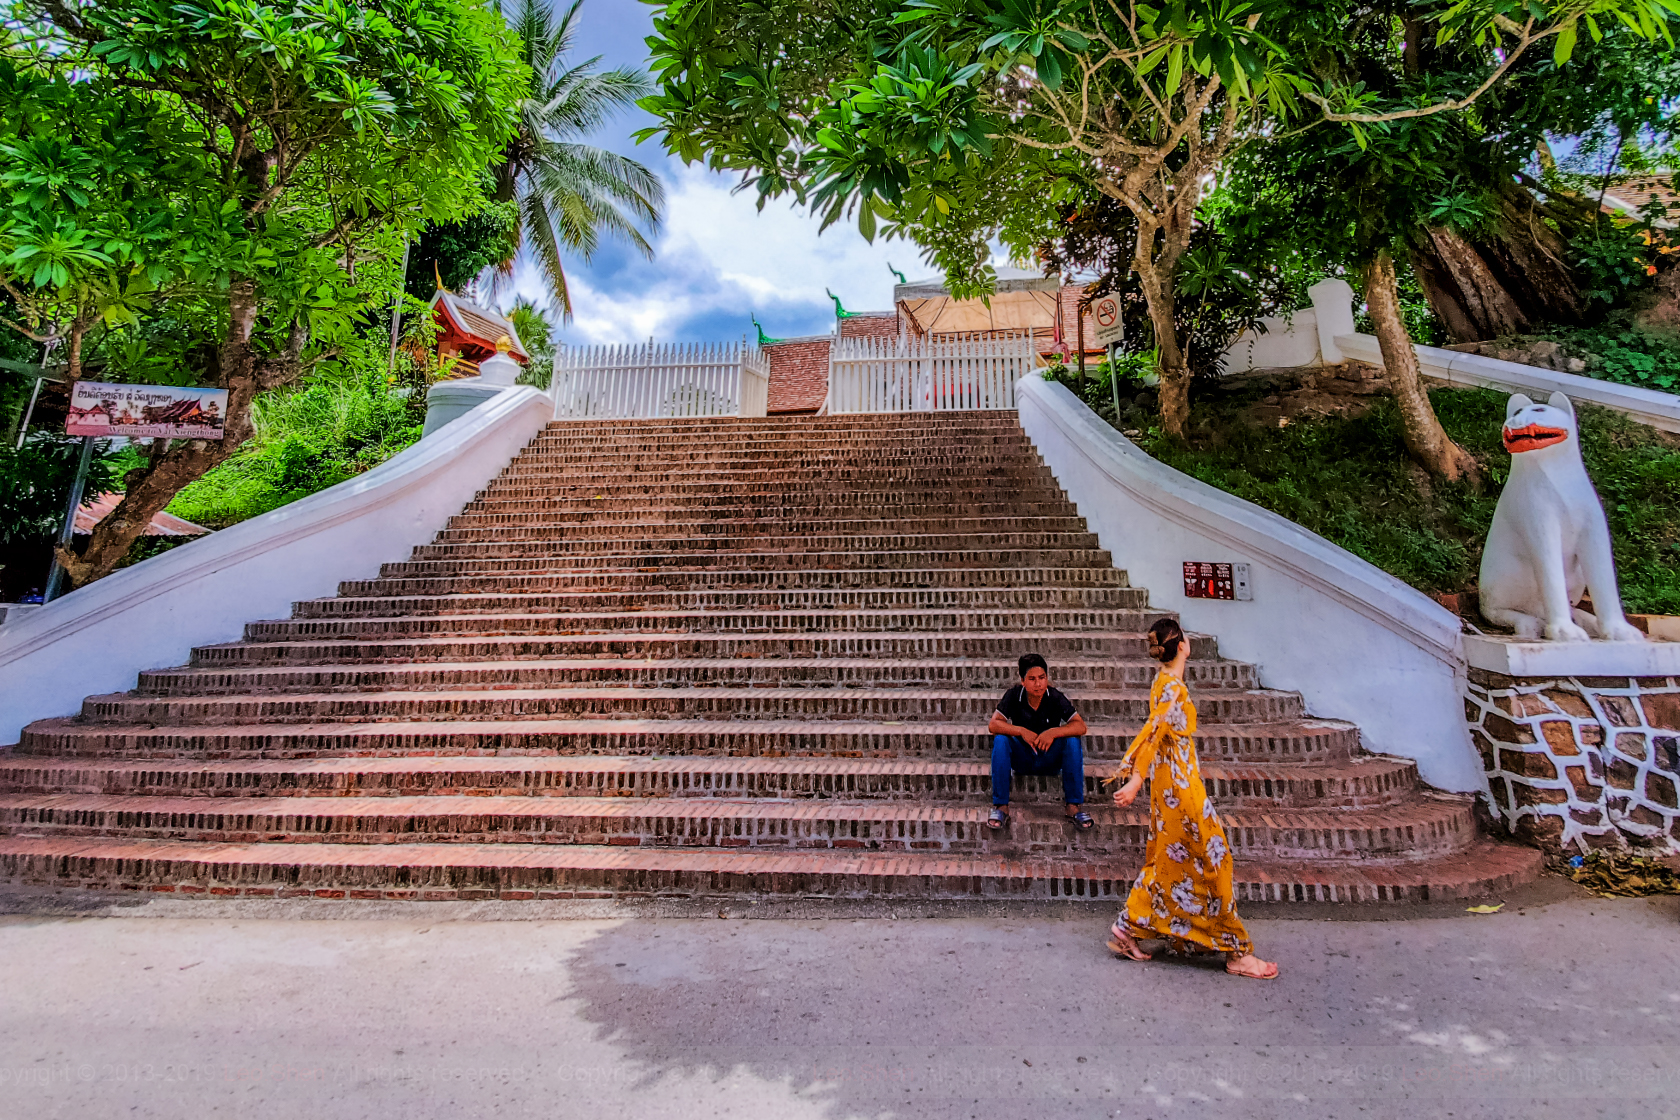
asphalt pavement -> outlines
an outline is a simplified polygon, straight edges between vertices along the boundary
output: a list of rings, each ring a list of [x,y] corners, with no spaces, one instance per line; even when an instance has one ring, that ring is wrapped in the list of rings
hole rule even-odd
[[[1555,881],[1479,916],[1454,903],[1407,911],[1251,910],[1256,948],[1283,968],[1276,982],[1227,978],[1216,961],[1118,962],[1103,949],[1109,911],[1089,905],[746,904],[620,905],[253,903],[184,902],[9,890],[0,902],[0,1117],[301,1118],[405,1117],[679,1118],[1091,1117],[1404,1118],[1672,1117],[1680,1114],[1680,899],[1601,900]]]

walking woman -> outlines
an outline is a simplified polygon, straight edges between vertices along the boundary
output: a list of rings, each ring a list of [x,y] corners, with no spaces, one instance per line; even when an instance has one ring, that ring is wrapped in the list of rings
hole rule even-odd
[[[1277,965],[1254,956],[1248,934],[1235,909],[1232,858],[1224,830],[1207,795],[1200,773],[1194,738],[1198,717],[1182,677],[1191,647],[1178,622],[1162,618],[1149,629],[1150,655],[1163,664],[1151,689],[1150,717],[1127,751],[1114,780],[1125,780],[1113,796],[1117,806],[1131,806],[1148,777],[1150,821],[1145,863],[1112,930],[1109,949],[1132,960],[1151,960],[1137,945],[1137,939],[1163,938],[1175,952],[1220,952],[1226,955],[1226,971],[1233,975],[1265,980],[1278,976]]]

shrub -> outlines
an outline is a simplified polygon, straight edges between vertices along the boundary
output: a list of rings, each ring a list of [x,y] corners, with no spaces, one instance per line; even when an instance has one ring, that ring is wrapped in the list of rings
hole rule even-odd
[[[220,528],[266,512],[354,477],[390,458],[420,439],[424,414],[424,394],[411,387],[393,387],[377,369],[359,379],[326,380],[259,398],[255,406],[256,436],[234,456],[182,490],[168,508],[171,513],[210,528]]]

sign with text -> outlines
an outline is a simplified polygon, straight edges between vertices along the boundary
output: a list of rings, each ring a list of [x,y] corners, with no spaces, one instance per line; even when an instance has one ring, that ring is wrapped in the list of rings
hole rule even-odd
[[[1182,566],[1184,594],[1188,598],[1245,601],[1252,600],[1249,563],[1230,563],[1185,561]]]
[[[1108,295],[1094,300],[1090,306],[1090,312],[1095,329],[1095,341],[1105,346],[1122,341],[1124,333],[1124,326],[1118,296]]]
[[[73,436],[154,438],[221,439],[227,406],[228,390],[208,388],[113,384],[83,381],[75,384],[71,397],[65,432]]]

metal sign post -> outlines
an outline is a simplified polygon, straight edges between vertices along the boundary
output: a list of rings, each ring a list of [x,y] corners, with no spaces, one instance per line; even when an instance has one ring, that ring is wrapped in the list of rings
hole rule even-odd
[[[66,573],[58,558],[57,549],[67,547],[73,538],[76,514],[80,506],[92,455],[94,439],[90,436],[83,436],[81,442],[77,468],[69,494],[64,520],[57,538],[53,559],[42,601],[47,604],[60,595]]]
[[[1119,406],[1118,375],[1116,367],[1116,349],[1124,335],[1124,322],[1118,295],[1106,295],[1092,303],[1092,314],[1096,330],[1096,340],[1107,348],[1110,375],[1111,393],[1117,425],[1119,421]]]

